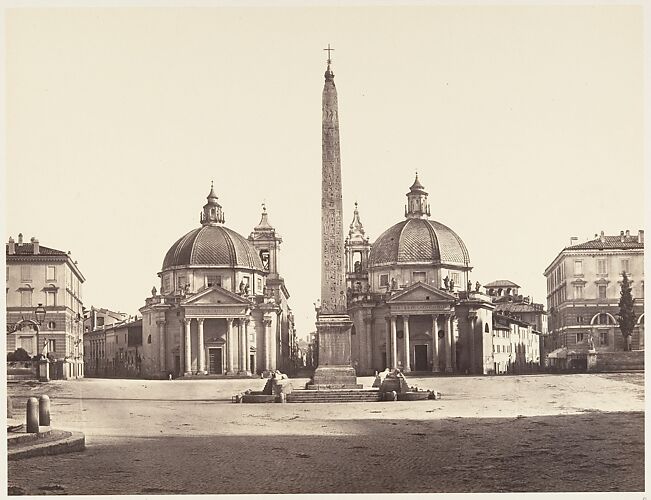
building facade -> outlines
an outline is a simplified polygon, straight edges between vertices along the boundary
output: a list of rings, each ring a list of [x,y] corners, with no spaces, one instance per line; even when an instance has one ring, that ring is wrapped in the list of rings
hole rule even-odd
[[[23,241],[23,237],[20,233],[17,241],[10,237],[6,249],[6,303],[7,337],[6,344],[7,352],[12,352],[18,348],[24,348],[31,356],[41,353],[48,353],[50,358],[60,361],[63,378],[79,378],[84,376],[83,355],[83,318],[82,285],[85,279],[70,253],[42,246],[37,239],[31,238],[29,243]],[[46,310],[45,318],[37,331],[30,323],[20,323],[24,319],[34,319],[34,310],[40,303]]]
[[[592,240],[564,248],[544,271],[547,282],[547,296],[549,315],[549,327],[554,349],[564,348],[571,351],[584,352],[592,345],[597,352],[624,351],[625,345],[618,323],[620,291],[622,272],[626,272],[631,282],[637,323],[632,336],[632,349],[644,349],[644,230],[632,235],[627,229],[614,236],[605,235],[603,231]]]
[[[276,369],[287,370],[291,363],[291,336],[294,330],[291,311],[288,305],[289,293],[278,271],[279,252],[282,239],[270,223],[264,205],[260,223],[254,229],[248,239],[224,226],[224,214],[212,187],[200,217],[201,226],[181,237],[166,253],[160,274],[160,292],[154,288],[141,309],[143,340],[141,360],[141,374],[147,377],[160,377],[188,375],[217,375],[244,376]]]
[[[400,368],[406,372],[463,373],[492,373],[494,369],[492,339],[494,306],[489,297],[470,284],[471,269],[469,254],[461,238],[445,225],[429,219],[430,211],[427,192],[417,177],[408,193],[404,220],[390,227],[372,245],[365,233],[356,205],[348,237],[345,242],[348,313],[353,321],[351,350],[353,362],[358,374],[368,374],[388,368]]]
[[[103,324],[91,331],[87,331],[84,336],[86,377],[94,377],[138,378],[142,376],[141,367],[142,355],[142,319],[137,318],[133,319],[124,314],[124,319],[118,321],[104,322],[98,321]],[[123,313],[116,313],[106,310],[97,310],[99,319],[102,311],[104,316],[114,319],[115,315]]]

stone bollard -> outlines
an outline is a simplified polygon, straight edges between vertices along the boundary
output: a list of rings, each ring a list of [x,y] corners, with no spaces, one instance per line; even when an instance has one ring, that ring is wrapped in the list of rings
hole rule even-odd
[[[39,426],[50,426],[50,401],[49,396],[45,395],[41,395],[39,399]]]
[[[39,411],[38,400],[34,397],[30,397],[27,402],[26,417],[26,433],[38,433],[39,429]]]

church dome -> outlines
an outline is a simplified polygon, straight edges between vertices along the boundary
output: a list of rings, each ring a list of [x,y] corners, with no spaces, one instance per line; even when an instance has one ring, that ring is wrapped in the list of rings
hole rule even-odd
[[[264,271],[263,265],[260,257],[250,242],[238,233],[223,226],[225,220],[223,211],[211,183],[211,189],[200,217],[201,227],[191,231],[176,241],[168,251],[164,259],[162,270],[178,267],[217,267],[240,268]]]
[[[188,266],[203,267],[218,267],[243,268],[264,271],[261,259],[249,241],[235,231],[219,225],[206,225],[191,231],[174,243],[165,256],[163,264],[163,271],[171,268]]]
[[[466,266],[470,265],[469,255],[465,245],[459,236],[452,230],[444,225],[432,220],[421,218],[411,218],[396,224],[383,233],[372,246],[369,255],[369,267],[394,264],[417,263],[425,263],[429,264],[444,263]]]
[[[383,233],[372,246],[369,255],[369,267],[398,264],[446,264],[469,267],[470,263],[469,255],[465,245],[459,236],[448,227],[440,223],[429,219],[430,207],[427,200],[428,194],[416,175],[416,179],[407,194],[407,204],[405,208],[405,220],[396,224]]]

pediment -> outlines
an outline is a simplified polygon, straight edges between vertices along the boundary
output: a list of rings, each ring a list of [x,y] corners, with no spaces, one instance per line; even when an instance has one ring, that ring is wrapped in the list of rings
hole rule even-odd
[[[248,300],[219,286],[215,285],[199,292],[187,298],[181,302],[181,305],[188,306],[217,305],[247,305],[251,304]]]
[[[456,300],[455,296],[442,290],[439,290],[425,283],[418,282],[392,296],[387,302],[388,303],[419,302],[444,302],[448,303],[453,302]]]

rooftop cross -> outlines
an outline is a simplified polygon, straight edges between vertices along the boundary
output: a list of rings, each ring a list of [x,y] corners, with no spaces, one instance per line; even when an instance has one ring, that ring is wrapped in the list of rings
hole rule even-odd
[[[328,51],[328,56],[327,63],[330,64],[331,62],[331,51],[333,51],[336,49],[332,49],[330,46],[330,44],[328,44],[328,47],[322,50],[327,51]]]

